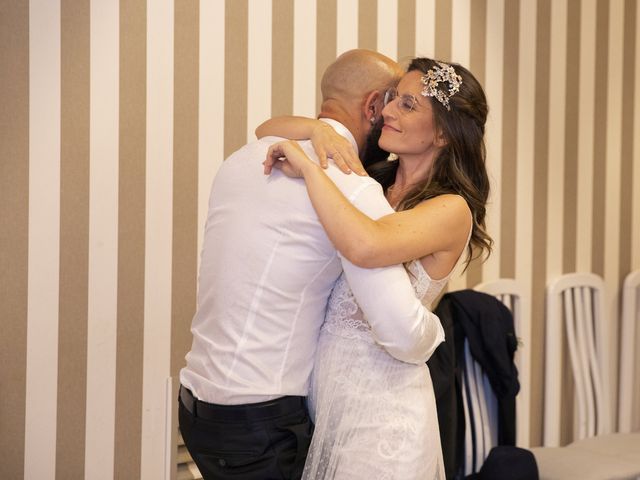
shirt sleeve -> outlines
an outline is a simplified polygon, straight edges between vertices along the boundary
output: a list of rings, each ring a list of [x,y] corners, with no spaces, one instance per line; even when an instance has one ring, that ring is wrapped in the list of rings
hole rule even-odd
[[[418,364],[424,363],[431,355],[435,349],[444,339],[444,331],[438,317],[426,307],[416,297],[407,272],[402,265],[381,268],[365,269],[356,266],[340,255],[345,275],[350,287],[372,330],[375,340],[394,357],[402,361]],[[356,196],[351,198],[355,206],[370,217],[376,219],[393,212],[377,184],[370,184],[360,190]]]

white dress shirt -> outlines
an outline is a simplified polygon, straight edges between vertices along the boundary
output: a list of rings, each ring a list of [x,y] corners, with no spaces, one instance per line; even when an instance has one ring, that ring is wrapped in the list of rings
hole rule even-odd
[[[215,404],[237,404],[261,402],[286,395],[306,396],[320,328],[323,322],[328,297],[333,286],[343,269],[353,292],[368,321],[377,340],[396,358],[413,363],[423,363],[433,349],[433,344],[443,339],[441,326],[438,332],[439,339],[432,338],[433,322],[439,320],[416,299],[405,269],[401,266],[372,269],[358,268],[338,254],[323,229],[309,199],[303,179],[290,179],[277,169],[269,176],[263,175],[261,162],[265,159],[268,147],[281,138],[266,137],[245,146],[230,156],[219,169],[212,187],[199,273],[197,309],[192,325],[193,344],[180,375],[181,383],[192,391],[196,398]],[[378,184],[370,178],[341,172],[333,165],[325,171],[348,199],[363,212],[374,219],[393,212]],[[336,121],[324,119],[329,123],[356,146],[353,137],[345,127]],[[317,158],[309,141],[299,142],[310,158]]]

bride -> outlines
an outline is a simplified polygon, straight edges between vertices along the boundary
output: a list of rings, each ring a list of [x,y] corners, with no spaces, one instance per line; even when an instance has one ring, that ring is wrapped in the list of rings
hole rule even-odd
[[[278,167],[288,175],[303,178],[315,209],[327,233],[341,254],[357,265],[371,268],[404,263],[417,296],[429,306],[441,292],[459,259],[465,257],[467,262],[491,248],[491,240],[485,230],[485,209],[489,188],[485,162],[484,129],[488,109],[482,88],[470,72],[462,66],[416,57],[397,87],[386,92],[382,114],[384,122],[379,141],[380,148],[397,154],[397,159],[376,164],[369,173],[384,186],[387,199],[397,212],[377,221],[372,220],[351,206],[316,163],[312,162],[294,141],[284,141],[273,145],[265,162],[265,174]],[[319,340],[308,406],[315,423],[315,430],[303,475],[305,479],[445,479],[444,474],[433,387],[427,366],[404,363],[392,357],[378,345],[343,276],[334,287]],[[319,151],[329,151],[338,140],[322,121],[307,119],[304,127]],[[257,132],[259,136],[292,133],[291,119],[281,118],[266,122]]]

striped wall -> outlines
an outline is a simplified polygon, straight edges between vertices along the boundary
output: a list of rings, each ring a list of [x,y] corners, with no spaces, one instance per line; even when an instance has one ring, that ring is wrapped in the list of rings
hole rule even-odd
[[[336,55],[353,47],[373,48],[402,61],[419,54],[468,64],[485,86],[491,109],[487,135],[488,163],[493,184],[488,223],[497,246],[490,259],[452,280],[451,290],[502,277],[516,277],[532,292],[533,337],[532,444],[541,442],[544,317],[544,286],[561,272],[591,271],[604,276],[609,292],[607,306],[616,340],[618,294],[624,274],[640,267],[640,10],[635,0],[119,0],[0,0],[0,361],[0,477],[34,479],[162,479],[171,451],[165,439],[173,420],[166,384],[177,374],[190,343],[189,325],[194,310],[197,267],[209,186],[222,159],[252,136],[256,124],[275,114],[314,115],[319,102],[319,76]]]

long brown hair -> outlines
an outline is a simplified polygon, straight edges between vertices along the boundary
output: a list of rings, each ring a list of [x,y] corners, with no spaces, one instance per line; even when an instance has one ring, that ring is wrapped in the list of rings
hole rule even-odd
[[[449,97],[450,111],[434,97],[427,97],[431,103],[435,128],[442,132],[447,142],[435,159],[429,177],[409,191],[400,202],[397,209],[404,210],[412,208],[423,201],[444,194],[458,194],[465,199],[471,211],[473,219],[473,227],[467,255],[467,266],[472,259],[490,254],[493,241],[487,233],[485,224],[486,208],[490,187],[485,161],[486,151],[484,140],[485,126],[488,110],[485,93],[479,83],[470,71],[458,64],[451,63],[457,74],[463,78],[458,92]],[[395,181],[398,164],[396,160],[375,163],[368,168],[369,174],[380,183],[386,191]],[[436,60],[426,58],[414,58],[408,68],[408,72],[416,70],[425,73],[438,64]]]

